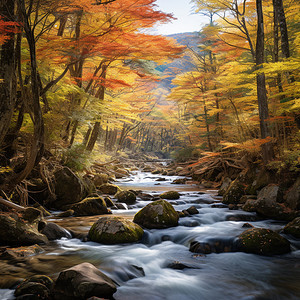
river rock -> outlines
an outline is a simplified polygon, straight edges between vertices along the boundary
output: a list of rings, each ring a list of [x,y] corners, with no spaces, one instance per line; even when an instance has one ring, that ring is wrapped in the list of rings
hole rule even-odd
[[[293,210],[300,210],[300,178],[298,178],[294,184],[287,192],[284,197],[285,201],[285,202],[289,208],[290,207]]]
[[[179,217],[178,214],[170,203],[165,200],[157,200],[147,205],[137,213],[134,217],[133,221],[138,224],[144,227],[149,229],[154,228],[159,229],[177,226]]]
[[[120,189],[117,185],[106,183],[108,184],[104,184],[99,187],[99,189],[103,194],[114,195],[121,190]]]
[[[113,216],[111,217],[102,217],[96,222],[93,225],[89,231],[88,236],[90,240],[96,242],[104,244],[112,244],[127,243],[131,243],[139,241],[142,237],[144,232],[142,228],[138,225],[124,218],[120,217]]]
[[[104,201],[105,201],[107,207],[114,207],[115,204],[114,203],[110,197],[109,196],[105,196],[107,197],[104,197]]]
[[[57,215],[58,218],[64,218],[69,217],[74,215],[74,210],[70,209],[67,210],[62,212]]]
[[[239,203],[242,196],[245,195],[245,185],[238,179],[237,179],[232,182],[231,183],[226,191],[223,196],[222,202],[226,204],[237,204]]]
[[[187,211],[190,215],[199,214],[199,212],[195,206],[192,206],[188,208]]]
[[[55,189],[56,199],[52,201],[50,205],[54,206],[56,208],[60,208],[64,206],[76,203],[81,201],[84,196],[84,186],[82,182],[79,177],[68,168],[66,166],[60,170],[54,173],[55,179]]]
[[[269,229],[259,228],[252,228],[245,231],[239,235],[236,241],[236,245],[239,252],[240,251],[248,253],[252,253],[262,255],[277,255],[286,253],[290,252],[290,245],[289,241],[276,232]]]
[[[119,191],[115,196],[116,199],[120,202],[127,203],[125,204],[131,205],[135,203],[136,201],[136,196],[133,192],[129,191],[125,190],[127,191]]]
[[[44,251],[45,250],[38,245],[33,245],[31,246],[25,246],[14,248],[8,248],[3,252],[1,253],[0,258],[0,259],[9,260],[13,260],[25,257],[31,256]]]
[[[257,202],[257,200],[252,199],[248,199],[250,200],[247,200],[245,204],[242,207],[243,210],[249,212],[256,212]]]
[[[294,213],[287,207],[283,203],[279,203],[282,196],[279,189],[279,186],[274,184],[270,184],[263,188],[259,193],[257,197],[257,201],[255,203],[255,208],[257,213],[265,217],[270,218],[282,220],[291,220],[295,217],[295,213]]]
[[[218,192],[219,197],[220,196],[223,196],[226,192],[232,182],[232,180],[228,177],[226,177],[223,181],[223,182]]]
[[[43,275],[35,275],[30,278],[24,281],[20,284],[17,287],[14,294],[17,298],[18,299],[49,299],[50,297],[50,293],[53,286],[53,281],[50,277]]]
[[[190,245],[189,251],[196,253],[208,254],[213,253],[236,252],[236,247],[234,242],[234,238],[217,238],[215,239],[211,239],[207,241],[203,242],[193,241]]]
[[[101,197],[100,196],[96,196],[94,197],[90,197],[86,198],[78,203],[73,205],[70,208],[75,211],[74,212],[75,216],[88,216],[105,214],[109,214],[112,212],[107,208],[105,200]]]
[[[161,199],[174,200],[178,199],[180,198],[180,194],[176,191],[168,191],[159,195]]]
[[[31,224],[26,222],[14,214],[0,214],[0,243],[6,245],[14,245],[21,246],[37,244],[43,244],[49,242],[46,236],[38,232],[37,224]]]
[[[172,184],[185,184],[187,180],[186,178],[181,178],[173,180]]]
[[[67,230],[60,226],[52,222],[45,222],[45,226],[39,231],[46,236],[47,236],[48,240],[54,240],[64,238],[62,237],[68,238],[72,238],[72,235]]]
[[[109,178],[107,174],[101,173],[100,174],[96,174],[93,179],[94,185],[97,187],[99,187],[104,184],[108,183]]]
[[[150,173],[154,175],[160,174],[164,171],[161,169],[158,169],[154,170]]]
[[[154,196],[153,195],[141,192],[139,192],[137,196],[141,199],[145,201],[149,201],[153,200]]]
[[[300,238],[300,217],[297,217],[292,221],[287,224],[284,228],[284,233],[289,234],[297,238]]]
[[[109,299],[113,299],[113,295],[116,291],[116,286],[114,282],[107,276],[99,270],[93,265],[89,263],[82,263],[66,270],[60,273],[58,278],[55,284],[54,291],[54,300],[80,300],[87,299],[94,296],[97,297]]]

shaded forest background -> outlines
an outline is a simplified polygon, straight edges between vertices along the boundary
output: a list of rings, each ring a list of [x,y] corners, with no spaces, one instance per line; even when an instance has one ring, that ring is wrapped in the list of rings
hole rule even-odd
[[[285,170],[299,174],[300,168],[299,37],[299,3],[295,1],[264,1],[263,6],[261,1],[194,1],[196,12],[205,15],[210,22],[198,33],[185,33],[166,37],[151,34],[150,27],[172,20],[172,16],[158,11],[154,0],[83,0],[45,0],[1,0],[0,5],[1,48],[0,69],[0,184],[3,198],[10,198],[14,191],[26,189],[27,179],[38,174],[46,183],[51,172],[61,165],[67,166],[76,171],[86,171],[95,159],[104,161],[114,157],[138,157],[136,153],[155,153],[161,157],[174,157],[180,160],[193,160],[193,166],[222,157],[229,157],[233,166],[241,170],[252,164],[264,166],[276,173]]]

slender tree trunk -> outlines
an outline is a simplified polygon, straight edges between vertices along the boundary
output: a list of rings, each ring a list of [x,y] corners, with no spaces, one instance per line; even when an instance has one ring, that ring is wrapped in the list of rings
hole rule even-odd
[[[204,100],[204,114],[206,127],[207,135],[207,139],[209,150],[210,151],[212,152],[213,150],[211,142],[211,136],[210,129],[208,121],[208,113],[207,108]]]
[[[86,147],[84,148],[86,148],[88,141],[89,141],[92,130],[92,128],[90,125],[86,133],[82,144]]]
[[[261,72],[257,74],[257,91],[258,103],[260,122],[260,126],[261,138],[265,139],[270,136],[267,120],[269,117],[268,105],[266,88],[265,81],[265,73]],[[264,62],[264,27],[262,5],[262,0],[256,0],[257,18],[257,32],[256,55],[256,65],[257,69],[261,69]],[[263,162],[266,164],[272,159],[273,155],[273,150],[270,142],[269,142],[262,145],[262,152]]]
[[[0,146],[9,128],[15,105],[16,97],[16,89],[15,66],[15,46],[14,33],[7,33],[9,39],[1,46],[0,69]],[[2,0],[0,3],[0,13],[4,21],[14,21],[15,11],[15,0]]]
[[[273,0],[273,14],[274,32],[274,56],[273,60],[274,62],[278,62],[279,60],[279,18],[278,14],[277,1],[279,0]],[[279,73],[278,72],[276,80],[277,81],[276,83],[278,87],[279,92],[282,93],[283,91],[282,85],[281,74]]]
[[[87,145],[86,150],[91,152],[93,149],[97,140],[97,138],[101,128],[100,123],[101,122],[96,122],[94,125],[89,141]]]

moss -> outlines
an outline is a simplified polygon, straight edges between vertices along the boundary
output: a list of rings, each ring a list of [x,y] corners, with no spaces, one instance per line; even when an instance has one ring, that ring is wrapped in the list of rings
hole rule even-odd
[[[179,217],[178,214],[170,203],[165,200],[157,200],[149,204],[139,211],[134,217],[134,222],[138,224],[147,228],[157,228],[155,229],[173,227],[178,225],[178,221]]]
[[[164,199],[173,200],[179,199],[180,197],[179,193],[176,191],[167,191],[167,192],[160,194],[160,198]]]
[[[243,232],[238,238],[238,249],[244,252],[257,254],[264,255],[274,255],[288,253],[290,250],[290,245],[289,241],[277,233],[273,231],[268,229],[258,228],[252,228]]]
[[[120,217],[102,217],[95,223],[93,225],[89,231],[88,236],[90,240],[101,243],[106,244],[130,243],[139,241],[142,237],[144,232],[142,228],[138,225],[128,220],[124,219]]]

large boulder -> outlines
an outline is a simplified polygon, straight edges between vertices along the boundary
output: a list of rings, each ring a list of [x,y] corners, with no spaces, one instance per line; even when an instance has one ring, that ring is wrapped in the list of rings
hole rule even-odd
[[[102,217],[96,222],[92,226],[89,231],[88,236],[90,240],[96,242],[104,244],[109,244],[130,243],[139,241],[142,237],[144,232],[142,228],[138,225],[124,218],[112,216],[113,217]]]
[[[113,295],[116,291],[116,285],[109,277],[104,274],[93,265],[89,263],[82,263],[66,270],[61,272],[55,284],[54,289],[54,300],[78,300],[87,299],[91,297],[96,297],[108,299],[113,299]]]
[[[81,201],[84,196],[84,187],[83,183],[77,175],[72,172],[69,168],[65,167],[56,172],[54,175],[55,177],[55,189],[56,199],[52,201],[50,205],[54,206],[56,208],[60,208],[64,206],[76,203]]]
[[[120,189],[117,185],[106,183],[108,184],[104,184],[99,187],[99,189],[103,194],[114,195],[121,190]]]
[[[47,236],[48,240],[53,240],[60,239],[64,237],[66,238],[70,238],[72,237],[69,231],[68,231],[62,227],[52,222],[42,222],[39,224],[40,228],[40,232],[46,236]]]
[[[96,196],[94,197],[90,197],[86,198],[78,203],[75,204],[70,207],[74,212],[75,216],[89,216],[93,215],[110,214],[111,212],[107,207],[105,200],[101,197],[100,196]]]
[[[257,175],[255,177],[252,183],[247,188],[247,194],[251,194],[255,195],[263,188],[267,186],[270,182],[274,182],[274,174],[266,169],[261,169]]]
[[[284,228],[284,233],[289,234],[297,238],[300,238],[300,217],[297,217],[292,221],[287,224]]]
[[[163,199],[171,200],[175,200],[180,198],[180,194],[176,191],[169,191],[165,192],[159,195],[160,198]]]
[[[178,214],[173,207],[168,201],[164,200],[157,200],[147,205],[137,213],[134,217],[133,221],[138,224],[144,227],[149,229],[154,228],[158,229],[172,227],[177,226],[179,217]]]
[[[119,191],[115,196],[116,199],[120,202],[127,203],[125,204],[131,205],[135,203],[136,201],[136,196],[133,192],[129,191]]]
[[[239,178],[231,182],[231,183],[224,194],[222,202],[226,204],[237,204],[239,203],[241,198],[245,195],[245,184],[241,182]]]
[[[282,195],[279,189],[279,186],[274,184],[270,184],[263,188],[259,193],[257,197],[257,201],[255,203],[255,208],[257,213],[265,217],[270,218],[282,220],[291,220],[295,217],[295,213],[293,212],[287,207],[282,203],[278,203],[282,201]]]
[[[298,178],[294,184],[287,192],[284,197],[285,202],[287,206],[291,208],[293,210],[300,210],[300,178]]]
[[[290,252],[290,245],[289,241],[276,232],[268,229],[260,228],[252,228],[245,231],[239,235],[236,241],[237,250],[248,253],[252,253],[262,255],[275,255],[284,254]]]
[[[37,225],[36,223],[32,224],[26,222],[21,218],[14,214],[0,214],[0,244],[5,245],[10,245],[14,246],[15,245],[20,246],[27,245],[40,244],[44,244],[48,242],[48,240],[46,236],[38,232]]]
[[[223,196],[226,192],[232,182],[232,180],[228,177],[226,177],[223,181],[223,182],[219,190],[218,189],[218,194],[219,196]]]

